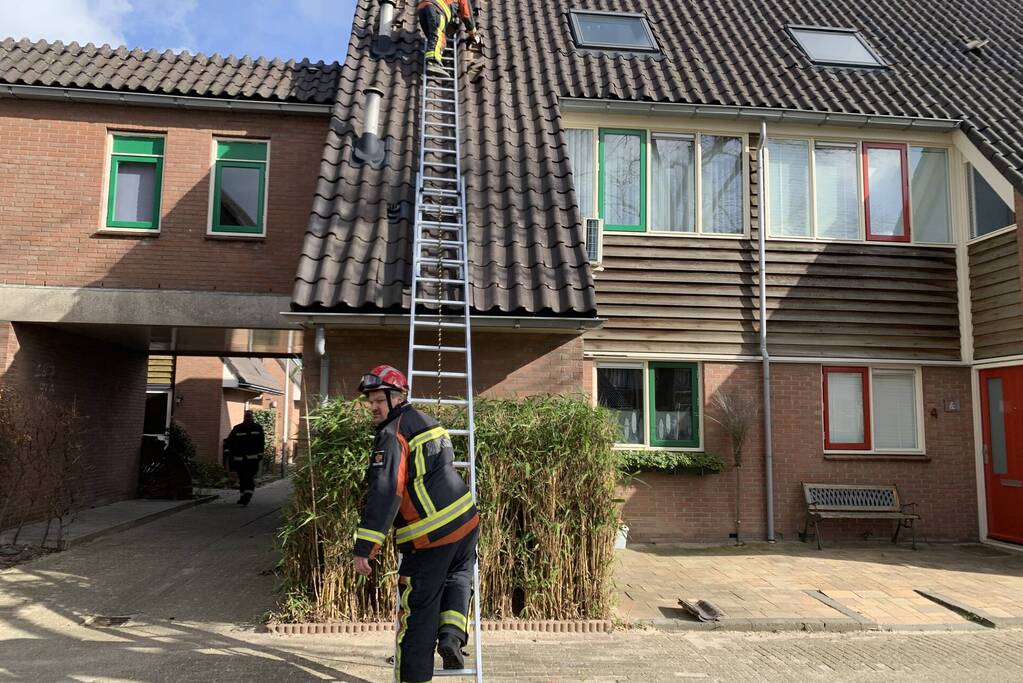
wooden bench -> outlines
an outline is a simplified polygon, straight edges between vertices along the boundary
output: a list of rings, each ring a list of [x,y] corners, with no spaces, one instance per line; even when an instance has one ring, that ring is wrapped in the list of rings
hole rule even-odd
[[[812,523],[818,546],[821,550],[820,522],[825,519],[888,519],[897,520],[892,542],[896,543],[902,527],[910,529],[912,536],[912,548],[916,550],[914,521],[921,519],[915,512],[915,503],[902,504],[896,485],[863,485],[817,484],[803,482],[803,487],[807,511],[806,522],[802,536],[804,541],[808,539],[809,527]]]

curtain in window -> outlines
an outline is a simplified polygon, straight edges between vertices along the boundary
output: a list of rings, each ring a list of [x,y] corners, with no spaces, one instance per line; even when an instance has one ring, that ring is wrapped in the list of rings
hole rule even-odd
[[[854,240],[859,238],[859,207],[857,161],[857,146],[840,143],[815,143],[815,191],[817,236],[826,239]]]
[[[858,373],[829,372],[826,376],[828,400],[828,441],[833,444],[859,444],[865,441],[864,409],[863,400],[863,376]]]
[[[635,135],[604,134],[603,139],[604,146],[603,163],[604,185],[603,186],[605,225],[635,226],[641,224],[641,139]]]
[[[695,232],[695,148],[693,139],[674,136],[654,136],[652,146],[652,176],[651,180],[652,222],[652,229],[677,232]]]
[[[566,129],[566,135],[569,161],[572,169],[575,190],[581,213],[584,218],[596,217],[594,198],[594,171],[595,165],[594,152],[593,131],[588,129]]]
[[[868,194],[867,203],[869,210],[868,235],[891,237],[901,237],[905,235],[904,217],[902,152],[898,149],[880,148],[868,148],[866,152],[867,160]]]
[[[741,138],[704,135],[700,139],[701,152],[702,214],[702,231],[710,233],[740,234],[744,231],[743,210],[742,157],[742,142]]]
[[[980,173],[971,167],[971,197],[973,224],[972,234],[975,238],[1006,227],[1015,223],[1015,216],[1013,210],[1002,200],[1000,196],[983,177]]]
[[[113,215],[115,221],[136,222],[153,222],[154,198],[157,166],[153,164],[121,161],[117,165],[115,203]]]
[[[693,439],[693,371],[688,368],[652,368],[653,382],[654,435],[657,441],[687,441]]]
[[[809,142],[805,140],[790,140],[770,139],[768,143],[769,163],[768,175],[769,197],[769,214],[770,234],[775,236],[794,237],[809,237],[811,233],[810,220],[810,189]]]
[[[644,428],[643,401],[643,368],[615,368],[597,367],[598,389],[598,403],[611,410],[621,430],[620,443],[643,443],[642,429]]]
[[[947,243],[951,241],[949,207],[949,194],[947,156],[945,149],[914,147],[910,147],[909,151],[912,230],[916,241],[935,243]]]
[[[874,371],[871,383],[873,398],[873,437],[875,449],[918,449],[918,425],[916,383],[915,373],[910,371]]]

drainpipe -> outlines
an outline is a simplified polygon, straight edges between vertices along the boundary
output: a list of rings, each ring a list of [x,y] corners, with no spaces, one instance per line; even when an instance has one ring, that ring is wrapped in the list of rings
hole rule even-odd
[[[320,394],[320,405],[326,405],[328,398],[329,370],[329,357],[326,353],[326,338],[324,325],[320,324],[316,328],[315,346],[320,364],[320,378],[319,382]]]
[[[281,454],[280,475],[283,480],[285,474],[287,449],[290,433],[290,391],[292,382],[290,365],[291,360],[290,356],[285,359],[284,369],[285,377],[283,417],[283,422],[281,440]],[[287,350],[289,354],[292,352],[293,331],[289,331]]]
[[[760,125],[760,134],[758,148],[758,221],[759,281],[760,349],[762,360],[763,384],[763,406],[765,457],[765,471],[767,514],[767,540],[771,543],[775,542],[774,514],[773,467],[772,422],[770,368],[770,359],[767,342],[766,265],[766,186],[768,178],[766,158],[767,124],[763,119]]]

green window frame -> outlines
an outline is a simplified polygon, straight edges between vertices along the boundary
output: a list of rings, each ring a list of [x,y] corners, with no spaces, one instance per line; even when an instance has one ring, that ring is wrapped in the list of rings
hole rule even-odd
[[[107,195],[107,205],[105,227],[118,229],[159,230],[160,220],[163,161],[165,142],[164,137],[114,134],[112,138]],[[132,221],[116,219],[117,180],[121,165],[126,163],[151,165],[155,167],[152,206],[152,221]]]
[[[655,447],[667,447],[698,448],[700,444],[700,407],[701,403],[699,366],[695,363],[673,362],[649,362],[648,367],[648,403],[649,409],[646,418],[648,422],[649,445]],[[657,434],[657,407],[655,387],[657,369],[685,369],[691,372],[691,403],[690,426],[691,439],[678,440],[658,439]]]
[[[646,130],[602,128],[599,131],[598,158],[599,168],[598,195],[599,217],[604,220],[604,229],[608,231],[639,232],[645,232],[647,220],[647,135]],[[607,135],[629,136],[638,138],[640,143],[639,213],[639,223],[630,225],[616,224],[609,224],[606,219],[605,196],[605,174],[607,167],[605,160],[605,139]]]
[[[261,235],[265,234],[265,210],[267,170],[270,144],[266,141],[230,140],[218,139],[216,143],[216,156],[213,181],[213,200],[211,222],[211,234],[222,234]],[[221,222],[223,203],[223,181],[224,169],[253,169],[258,171],[258,185],[256,197],[256,219],[251,225],[237,225]]]

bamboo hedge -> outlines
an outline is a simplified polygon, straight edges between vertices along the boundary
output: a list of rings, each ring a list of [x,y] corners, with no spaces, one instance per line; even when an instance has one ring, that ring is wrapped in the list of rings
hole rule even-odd
[[[476,403],[478,496],[481,519],[480,553],[482,609],[485,618],[575,619],[607,618],[611,607],[613,544],[619,521],[619,501],[615,499],[619,460],[613,448],[616,433],[607,412],[581,397],[545,396],[513,400],[480,398]],[[294,473],[295,491],[281,530],[283,587],[281,606],[273,616],[285,621],[318,620],[375,621],[392,619],[394,607],[395,552],[389,541],[369,578],[360,577],[352,570],[351,553],[362,501],[366,462],[374,434],[369,412],[360,401],[335,400],[309,414],[309,448]],[[449,428],[461,427],[456,411],[431,411]]]

